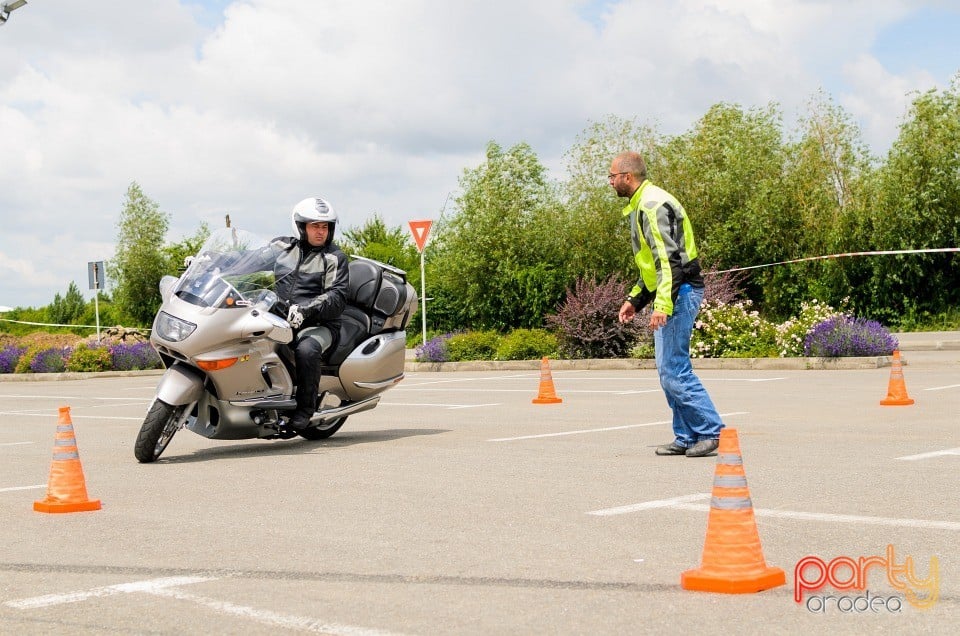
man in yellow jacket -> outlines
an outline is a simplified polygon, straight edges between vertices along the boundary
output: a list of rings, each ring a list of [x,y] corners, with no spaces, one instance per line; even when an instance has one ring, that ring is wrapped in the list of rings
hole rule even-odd
[[[692,225],[682,205],[669,193],[647,180],[646,166],[641,154],[626,151],[613,159],[608,179],[618,196],[630,199],[622,214],[629,217],[634,255],[641,275],[619,311],[619,321],[632,321],[637,311],[653,301],[650,326],[654,333],[655,355],[660,382],[673,413],[674,442],[657,447],[656,455],[714,456],[723,424],[707,392],[693,370],[689,352],[691,335],[703,296],[704,287]]]

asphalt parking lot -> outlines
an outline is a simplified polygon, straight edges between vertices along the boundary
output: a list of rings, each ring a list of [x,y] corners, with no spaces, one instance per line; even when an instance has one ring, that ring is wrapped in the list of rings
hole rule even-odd
[[[669,414],[653,370],[553,370],[553,381],[563,404],[535,405],[540,372],[529,370],[410,374],[374,411],[352,416],[336,436],[320,443],[302,440],[215,442],[181,430],[156,464],[140,465],[133,458],[133,444],[158,376],[102,377],[51,382],[0,382],[0,502],[4,539],[0,545],[0,633],[39,634],[65,629],[74,634],[276,633],[280,631],[348,634],[807,633],[954,633],[960,607],[960,350],[906,353],[905,384],[915,405],[884,407],[890,368],[850,370],[703,370],[699,373],[729,428],[736,428],[766,563],[784,569],[787,584],[761,593],[732,595],[681,590],[680,573],[700,566],[717,458],[656,457],[654,446],[670,441]],[[32,503],[44,497],[60,406],[70,406],[89,496],[104,503],[96,512],[49,514],[34,512]],[[861,557],[876,557],[864,576],[866,590],[826,587],[795,600],[795,565],[809,555],[836,562],[832,582],[852,582]],[[914,592],[934,603],[926,610],[911,604]]]

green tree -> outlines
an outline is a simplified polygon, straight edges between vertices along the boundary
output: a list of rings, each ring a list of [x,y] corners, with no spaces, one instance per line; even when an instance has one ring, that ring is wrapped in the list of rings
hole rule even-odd
[[[144,194],[137,183],[133,182],[128,188],[120,219],[115,256],[108,265],[108,272],[116,284],[114,291],[114,302],[123,315],[127,316],[138,326],[150,325],[161,300],[158,285],[168,266],[168,258],[164,251],[164,239],[169,223],[168,215],[159,210],[158,205]]]
[[[558,213],[565,227],[561,235],[569,261],[568,267],[574,278],[582,277],[595,280],[605,279],[613,273],[619,273],[631,280],[638,278],[630,243],[630,232],[621,213],[626,201],[618,198],[610,186],[607,177],[611,162],[615,156],[625,151],[639,151],[652,167],[659,161],[659,136],[651,127],[641,125],[636,121],[610,116],[601,121],[592,123],[576,139],[574,145],[565,155],[567,178],[562,187],[564,204]]]
[[[801,118],[799,140],[785,147],[785,160],[781,182],[781,218],[770,220],[782,226],[777,234],[796,245],[796,257],[812,257],[862,249],[856,230],[869,199],[873,160],[852,117],[821,92],[811,100],[806,116]],[[830,259],[779,266],[764,273],[764,292],[761,305],[768,314],[784,318],[798,311],[802,302],[815,299],[837,304],[850,295],[857,262]]]
[[[163,247],[162,251],[166,262],[164,269],[165,273],[171,274],[178,273],[184,269],[184,260],[189,256],[197,254],[211,233],[209,226],[206,222],[202,222],[193,235],[184,237],[180,242],[169,244]]]
[[[548,181],[546,170],[527,143],[520,143],[505,151],[494,142],[487,145],[486,161],[477,168],[465,170],[460,180],[460,193],[456,200],[456,212],[452,218],[441,219],[427,280],[434,281],[434,306],[447,301],[453,306],[439,307],[430,320],[442,315],[450,322],[440,327],[446,329],[467,328],[504,330],[513,327],[541,327],[545,313],[553,310],[563,295],[567,280],[567,255],[559,238],[565,229],[561,217],[556,214],[559,204],[555,185]]]
[[[82,294],[79,290],[75,282],[71,281],[65,296],[61,297],[59,293],[55,294],[52,304],[47,307],[47,315],[51,323],[58,324],[71,324],[78,318],[83,315],[87,304]]]
[[[867,221],[874,249],[910,249],[956,247],[960,238],[960,72],[945,90],[930,90],[916,97],[878,176],[879,192]],[[867,291],[871,316],[895,325],[902,319],[917,321],[960,305],[960,274],[955,253],[879,257],[871,259],[872,276]]]
[[[420,278],[419,263],[419,255],[415,247],[410,241],[410,234],[400,227],[388,228],[379,214],[375,214],[359,228],[351,228],[343,232],[336,240],[345,253],[377,260],[405,271],[409,282],[419,291]]]
[[[650,171],[653,180],[676,196],[691,216],[702,260],[712,268],[721,269],[761,264],[793,258],[800,255],[797,243],[799,224],[797,219],[785,213],[785,197],[781,183],[785,154],[779,109],[772,104],[762,109],[743,110],[740,106],[722,103],[712,106],[691,131],[670,139],[660,150],[662,159],[655,164],[657,172]],[[748,281],[746,293],[758,304],[770,282],[771,272],[761,270]]]

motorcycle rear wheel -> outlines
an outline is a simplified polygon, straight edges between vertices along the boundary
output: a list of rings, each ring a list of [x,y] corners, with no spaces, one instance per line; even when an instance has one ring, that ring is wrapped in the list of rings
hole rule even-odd
[[[142,463],[149,463],[158,459],[169,443],[174,435],[184,424],[189,413],[188,409],[192,410],[193,405],[171,406],[158,399],[153,404],[147,414],[138,434],[134,449],[136,459]]]
[[[316,427],[312,427],[299,431],[298,434],[302,437],[309,440],[320,440],[329,438],[338,431],[346,420],[347,416],[336,418]]]

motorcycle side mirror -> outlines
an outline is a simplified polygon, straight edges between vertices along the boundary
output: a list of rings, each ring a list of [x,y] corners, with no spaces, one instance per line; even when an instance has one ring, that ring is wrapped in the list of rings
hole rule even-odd
[[[163,302],[167,300],[178,278],[170,275],[164,275],[159,282],[159,289]]]

